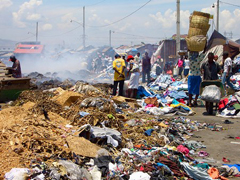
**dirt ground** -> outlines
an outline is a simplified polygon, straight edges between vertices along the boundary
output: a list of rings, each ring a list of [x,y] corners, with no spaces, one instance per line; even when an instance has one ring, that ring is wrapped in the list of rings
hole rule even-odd
[[[223,157],[225,157],[231,161],[230,164],[240,164],[240,144],[233,144],[230,142],[236,142],[240,143],[240,140],[231,138],[229,138],[229,136],[234,137],[240,137],[240,119],[228,119],[234,123],[232,124],[226,124],[222,123],[228,118],[223,118],[214,116],[206,115],[205,112],[205,108],[203,107],[192,108],[197,113],[193,116],[189,116],[190,120],[195,120],[199,122],[213,123],[217,123],[225,129],[226,130],[218,131],[212,131],[208,129],[206,130],[200,130],[199,132],[195,132],[194,134],[201,137],[202,138],[191,138],[191,140],[202,141],[203,141],[203,144],[208,148],[204,149],[210,154],[209,158],[210,157],[217,161],[215,162],[217,163],[211,164],[214,165],[220,166],[225,163],[222,160]],[[233,179],[240,179],[238,178],[230,178]]]

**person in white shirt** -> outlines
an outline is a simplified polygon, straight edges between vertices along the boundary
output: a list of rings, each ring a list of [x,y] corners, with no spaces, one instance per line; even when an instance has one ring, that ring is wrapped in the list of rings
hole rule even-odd
[[[188,75],[189,71],[189,63],[190,63],[187,55],[186,54],[184,61],[184,76],[186,77]]]
[[[139,52],[135,55],[134,59],[134,63],[138,65],[139,65],[140,61],[140,53]]]
[[[236,90],[236,87],[231,83],[230,78],[232,75],[232,60],[229,56],[228,52],[224,52],[223,55],[223,70],[222,83],[225,88],[225,83],[227,83],[227,84],[231,89]]]
[[[139,66],[135,63],[134,62],[133,58],[130,57],[132,56],[128,56],[128,58],[130,61],[130,66],[129,70],[127,74],[128,74],[128,76],[130,75],[129,85],[128,86],[128,97],[131,98],[136,98],[137,96],[137,92],[139,84],[139,80],[140,76]]]

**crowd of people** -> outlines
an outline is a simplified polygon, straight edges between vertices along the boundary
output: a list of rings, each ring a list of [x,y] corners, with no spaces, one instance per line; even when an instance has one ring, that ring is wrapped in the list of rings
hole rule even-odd
[[[205,63],[203,60],[204,54],[199,55],[199,52],[190,52],[184,56],[182,54],[175,65],[179,70],[178,75],[182,80],[183,76],[188,78],[188,89],[189,97],[188,106],[197,106],[197,100],[199,96],[200,92],[200,85],[202,81],[211,80],[216,80],[221,81],[225,89],[225,83],[234,90],[238,89],[231,83],[230,78],[232,75],[232,60],[229,56],[228,52],[223,52],[223,60],[221,66],[217,61],[219,57],[210,52],[208,55],[208,59]],[[132,98],[136,98],[140,77],[140,71],[142,76],[142,83],[147,83],[148,85],[151,81],[151,75],[150,77],[151,70],[158,61],[151,65],[151,57],[149,57],[147,50],[140,59],[140,52],[134,58],[131,54],[126,59],[117,54],[113,62],[114,76],[114,82],[113,95],[117,95],[117,88],[119,84],[119,90],[118,95],[122,96],[123,92],[124,80],[128,79],[129,81],[128,87],[127,96]],[[170,74],[169,69],[170,65],[167,63],[165,63],[165,68],[158,73],[155,74],[160,75],[160,73]]]
[[[140,57],[140,53],[137,53],[136,56],[128,55],[127,59],[125,61],[125,56],[121,57],[121,56],[117,54],[115,55],[115,59],[113,62],[114,76],[114,80],[113,95],[116,95],[118,85],[119,83],[119,90],[118,95],[122,96],[123,92],[124,80],[129,80],[127,95],[128,97],[132,98],[136,98],[137,94],[137,90],[139,85],[140,73],[141,71],[142,73],[142,83],[150,83],[151,77],[150,78],[151,66],[151,59],[149,56],[147,50],[143,55],[141,59]]]

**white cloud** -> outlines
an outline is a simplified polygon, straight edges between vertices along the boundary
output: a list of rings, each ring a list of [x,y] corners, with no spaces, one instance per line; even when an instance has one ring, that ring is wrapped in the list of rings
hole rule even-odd
[[[131,28],[131,24],[129,23],[127,23],[118,30],[122,31],[126,31],[130,26]]]
[[[42,19],[41,18],[41,14],[28,14],[26,18],[27,20],[34,21]]]
[[[42,5],[43,1],[41,0],[30,0],[29,2],[25,2],[22,4],[17,12],[13,12],[12,15],[13,15],[13,19],[16,25],[21,28],[26,27],[26,22],[31,21],[33,21],[40,20],[42,16],[39,14],[35,13],[36,8],[41,5]]]
[[[100,19],[96,13],[94,13],[94,15],[93,13],[91,17],[89,17],[89,21],[93,21],[100,20]]]
[[[74,15],[73,13],[69,13],[61,17],[61,23],[58,23],[58,27],[61,29],[66,29],[73,26],[76,27],[76,26],[81,24],[77,24],[78,20]],[[80,21],[79,23],[81,23]]]
[[[42,30],[47,31],[47,30],[51,30],[53,28],[52,24],[46,23],[48,24],[44,24],[42,27]]]
[[[150,26],[150,22],[145,22],[144,25],[145,27],[149,27]]]
[[[220,32],[224,33],[225,31],[228,32],[238,33],[239,32],[240,16],[240,11],[239,9],[235,9],[233,12],[228,10],[223,10],[220,12],[219,23]],[[206,12],[211,14],[214,15],[214,23],[216,26],[216,9],[212,8],[205,8],[201,10],[204,12]]]
[[[0,10],[4,9],[5,8],[9,7],[13,4],[11,0],[0,0]]]
[[[150,14],[149,16],[156,21],[163,27],[161,28],[168,29],[173,29],[171,28],[175,27],[176,21],[176,11],[171,10],[173,9],[169,9],[164,13],[158,12],[154,15],[155,14]],[[181,27],[185,29],[188,28],[189,23],[189,19],[190,13],[187,9],[186,11],[180,11],[180,13]]]

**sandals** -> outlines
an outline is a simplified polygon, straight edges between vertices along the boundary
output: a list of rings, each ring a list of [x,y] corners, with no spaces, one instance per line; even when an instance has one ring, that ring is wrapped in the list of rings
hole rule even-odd
[[[233,124],[233,122],[229,120],[225,120],[224,123],[225,124]]]
[[[199,157],[203,157],[210,156],[208,155],[210,154],[205,151],[199,151],[198,154]]]
[[[230,163],[231,161],[230,160],[225,158],[224,156],[222,160],[222,161],[226,163]]]

